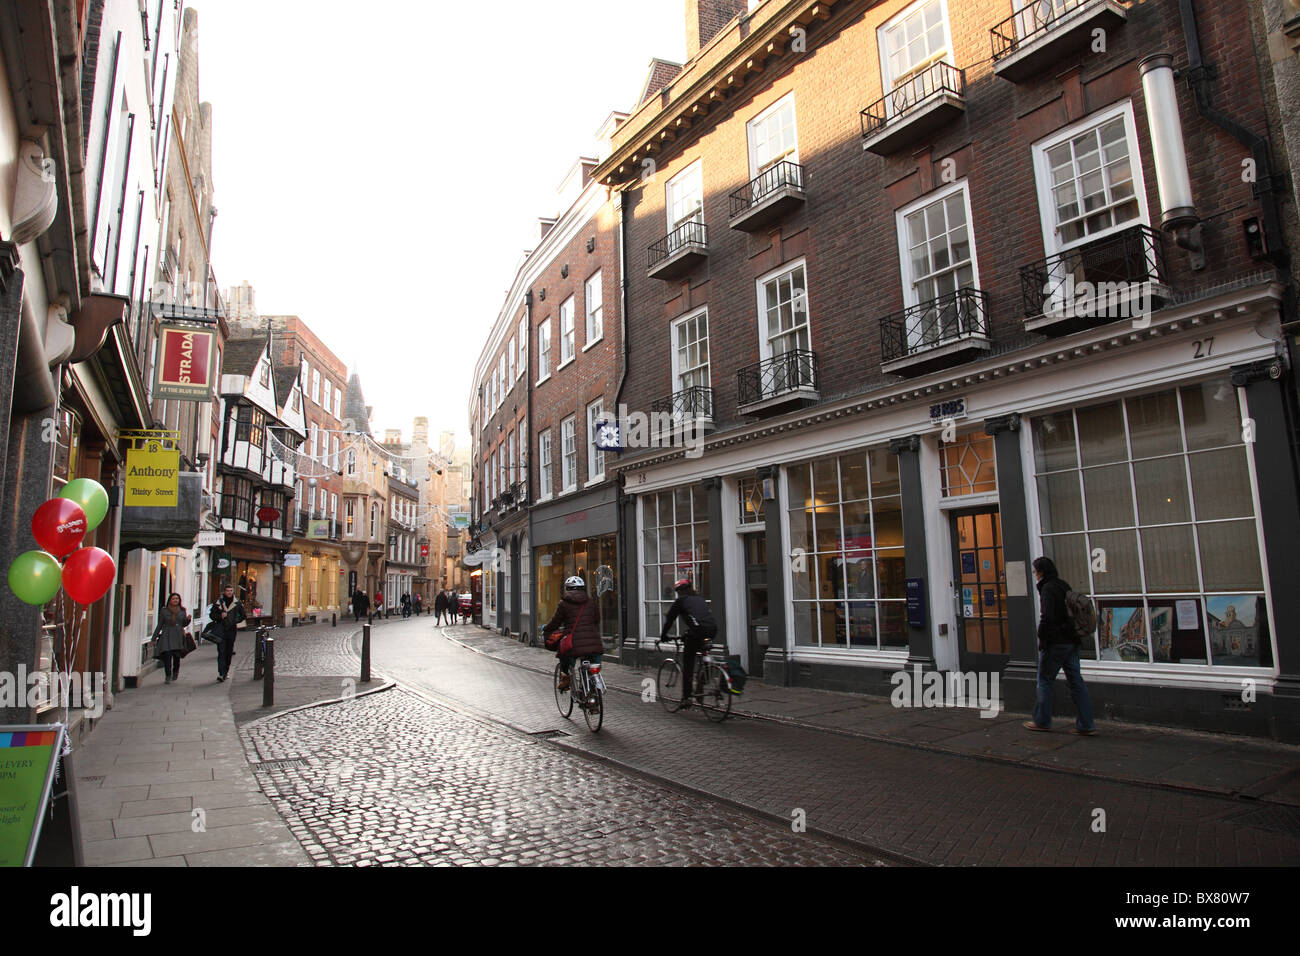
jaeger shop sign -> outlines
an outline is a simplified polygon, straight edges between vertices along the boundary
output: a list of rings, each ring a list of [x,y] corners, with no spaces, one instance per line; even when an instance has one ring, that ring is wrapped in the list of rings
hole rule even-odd
[[[216,334],[214,330],[164,322],[160,327],[159,359],[155,376],[154,393],[155,398],[195,401],[206,401],[211,397],[213,382],[216,347]]]

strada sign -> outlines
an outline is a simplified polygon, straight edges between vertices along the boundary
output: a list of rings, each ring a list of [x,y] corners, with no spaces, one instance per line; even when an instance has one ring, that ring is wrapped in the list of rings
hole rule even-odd
[[[159,358],[155,373],[154,394],[156,398],[200,402],[209,400],[212,394],[216,348],[216,333],[209,329],[163,322],[159,332]]]

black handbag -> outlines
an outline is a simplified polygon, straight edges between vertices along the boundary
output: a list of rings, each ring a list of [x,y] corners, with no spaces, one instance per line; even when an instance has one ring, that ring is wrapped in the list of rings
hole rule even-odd
[[[181,652],[182,657],[188,656],[192,652],[197,649],[197,642],[191,633],[186,632],[184,636],[184,648]]]

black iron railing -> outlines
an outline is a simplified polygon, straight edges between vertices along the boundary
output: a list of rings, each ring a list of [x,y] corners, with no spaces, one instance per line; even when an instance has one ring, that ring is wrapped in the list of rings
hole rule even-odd
[[[985,292],[972,288],[963,288],[890,315],[880,321],[882,361],[887,362],[976,335],[988,336],[988,297]]]
[[[757,205],[773,193],[785,187],[804,189],[804,167],[787,161],[783,161],[774,165],[744,186],[730,194],[730,216],[734,217]]]
[[[879,132],[890,123],[902,120],[914,109],[922,105],[935,96],[946,93],[964,98],[966,91],[966,81],[965,72],[943,61],[939,61],[899,84],[891,91],[860,113],[863,138]]]
[[[713,417],[713,388],[704,386],[691,386],[651,403],[651,414],[669,414],[674,421]]]
[[[1094,4],[1098,0],[1031,0],[1023,8],[991,29],[992,51],[995,62],[1016,52],[1020,45],[1038,40],[1060,24],[1063,18],[1079,9]]]
[[[752,366],[740,369],[737,374],[738,405],[743,406],[759,402],[801,389],[818,389],[818,360],[816,354],[809,350],[796,349],[788,351]]]
[[[704,223],[698,220],[693,220],[683,224],[665,237],[649,247],[649,268],[653,269],[657,265],[683,249],[693,246],[702,250],[707,249],[707,228]]]
[[[1149,281],[1159,281],[1165,273],[1164,235],[1142,224],[1022,267],[1020,271],[1024,312],[1027,318],[1073,310],[1100,317],[1140,306],[1150,292],[1141,285]],[[1115,313],[1114,318],[1131,317]]]

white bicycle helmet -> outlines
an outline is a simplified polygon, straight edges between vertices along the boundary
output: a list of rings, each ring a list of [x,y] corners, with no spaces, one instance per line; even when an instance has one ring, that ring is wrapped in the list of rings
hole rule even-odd
[[[582,577],[578,576],[570,576],[565,580],[564,584],[565,590],[585,590],[586,586]]]

